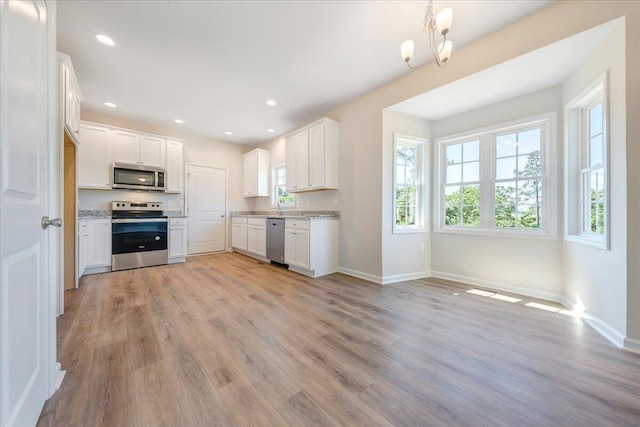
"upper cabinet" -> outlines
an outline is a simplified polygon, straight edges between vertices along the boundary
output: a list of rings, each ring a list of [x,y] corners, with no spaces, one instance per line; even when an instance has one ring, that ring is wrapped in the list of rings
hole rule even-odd
[[[127,162],[161,167],[165,169],[166,192],[173,193],[183,193],[184,158],[182,142],[168,139],[158,136],[139,133],[134,131],[86,122],[81,122],[80,131],[82,142],[78,149],[78,187],[82,189],[98,189],[111,190],[111,178],[113,162]]]
[[[269,196],[269,182],[270,160],[270,155],[269,151],[261,149],[255,149],[243,155],[243,193],[244,197],[248,197]]]
[[[165,141],[164,139],[121,130],[115,130],[110,134],[113,151],[113,161],[122,162],[128,162],[155,166],[166,167],[165,152]]]
[[[69,56],[64,54],[58,53],[59,68],[60,74],[60,100],[62,104],[60,110],[63,117],[64,126],[67,132],[76,143],[79,143],[80,125],[81,103],[83,99],[71,61]]]
[[[182,142],[170,140],[166,140],[166,157],[167,161],[166,174],[166,192],[171,193],[182,193],[183,189],[184,164],[183,155],[183,146]]]
[[[286,186],[288,192],[298,192],[322,190],[339,188],[338,146],[339,142],[339,124],[332,120],[325,118],[294,133],[286,139],[285,146],[286,170]]]
[[[79,144],[77,153],[78,157],[77,163],[78,167],[78,188],[85,189],[92,189],[111,190],[110,177],[110,170],[111,146],[109,142],[110,129],[86,123],[80,123],[80,136],[82,143]]]

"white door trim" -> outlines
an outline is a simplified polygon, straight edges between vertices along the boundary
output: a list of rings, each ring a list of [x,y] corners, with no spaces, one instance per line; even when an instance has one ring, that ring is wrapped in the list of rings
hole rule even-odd
[[[228,168],[224,168],[205,165],[191,163],[187,163],[185,169],[185,180],[184,178],[185,186],[184,192],[185,202],[185,214],[187,217],[187,223],[189,220],[189,178],[191,167],[199,167],[224,171],[225,175],[225,251],[229,251],[229,236],[230,234],[229,227],[229,173]],[[187,256],[191,256],[189,247],[190,243],[188,240],[188,232],[187,235]]]

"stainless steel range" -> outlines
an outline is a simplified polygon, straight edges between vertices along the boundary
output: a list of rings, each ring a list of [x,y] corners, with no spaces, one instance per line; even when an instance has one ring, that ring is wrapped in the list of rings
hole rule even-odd
[[[163,215],[163,202],[127,202],[117,201],[112,203],[112,271],[167,264],[168,260],[168,236],[167,229],[168,221],[167,216]]]

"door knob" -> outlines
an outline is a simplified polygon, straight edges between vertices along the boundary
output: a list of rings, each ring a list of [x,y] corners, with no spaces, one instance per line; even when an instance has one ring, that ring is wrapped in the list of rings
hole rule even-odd
[[[221,218],[224,218],[226,216],[223,214],[222,213]]]
[[[61,218],[57,218],[53,219],[50,220],[48,216],[43,216],[41,224],[43,229],[47,229],[50,226],[58,227],[58,228],[62,226],[62,220]]]

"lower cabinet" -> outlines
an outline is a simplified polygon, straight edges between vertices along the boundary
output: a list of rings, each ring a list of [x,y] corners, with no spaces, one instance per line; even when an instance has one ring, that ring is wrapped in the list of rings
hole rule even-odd
[[[336,272],[338,263],[338,220],[331,218],[315,218],[307,219],[285,218],[285,263],[289,265],[289,269],[312,277],[317,277]]]
[[[78,276],[95,273],[109,271],[111,266],[111,219],[87,219],[79,221],[78,252]]]
[[[186,218],[169,218],[169,228],[168,251],[168,262],[171,263],[185,262],[185,258],[187,253],[187,235]]]
[[[243,217],[241,218],[234,217],[232,220],[232,248],[238,250],[242,251],[246,251],[247,249],[248,238],[247,233],[247,220],[249,219]]]
[[[233,249],[259,259],[266,260],[266,218],[257,218],[235,217],[232,220],[232,247]]]

